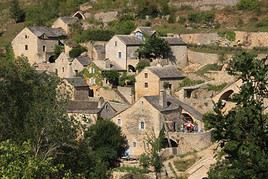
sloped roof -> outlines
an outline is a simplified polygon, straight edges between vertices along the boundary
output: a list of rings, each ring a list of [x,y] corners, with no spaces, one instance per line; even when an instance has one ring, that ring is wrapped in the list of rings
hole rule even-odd
[[[136,46],[143,44],[143,41],[137,37],[132,35],[117,35],[118,38],[126,45],[138,45]]]
[[[168,65],[166,66],[161,67],[157,66],[147,67],[146,69],[150,70],[150,71],[156,75],[161,79],[176,79],[185,77],[182,72],[178,71],[176,67],[172,65]]]
[[[66,36],[66,33],[60,28],[52,28],[41,26],[31,26],[33,27],[28,27],[28,29],[38,37],[42,37],[40,36],[45,35],[50,38],[56,38],[64,36]]]
[[[69,25],[75,24],[75,23],[79,21],[80,20],[76,17],[65,16],[63,17],[59,17],[59,19],[60,19],[65,23]]]
[[[108,101],[107,103],[109,103],[116,112],[117,113],[119,113],[124,110],[128,108],[129,108],[130,105],[122,103]]]
[[[147,36],[151,36],[155,33],[157,32],[151,28],[153,27],[137,27],[135,31],[133,32],[142,31],[140,32]]]
[[[75,58],[78,62],[79,60],[79,64],[80,63],[84,66],[85,66],[89,65],[91,61],[90,61],[89,57],[85,56],[80,56],[76,58]]]
[[[123,69],[117,64],[113,61],[107,59],[105,60],[95,60],[91,62],[94,63],[100,70],[107,71],[111,70],[124,71],[124,69]]]
[[[102,108],[98,108],[98,103],[97,101],[93,101],[77,100],[73,100],[68,102],[67,111],[69,113],[80,113],[97,114],[101,109]]]
[[[176,101],[174,97],[170,96],[166,96],[166,102],[170,104],[168,105],[166,104],[167,108],[166,106],[165,108],[159,104],[159,96],[144,96],[145,99],[153,106],[158,110],[161,112],[170,111],[175,110],[180,108],[180,106]]]
[[[88,86],[82,77],[76,77],[72,78],[66,78],[66,79],[69,83],[75,87],[77,87]]]
[[[186,44],[181,38],[177,37],[161,37],[166,41],[168,41],[166,42],[170,45],[186,45]]]
[[[166,102],[171,104],[165,108],[162,107],[159,103],[159,96],[144,96],[145,99],[153,106],[158,110],[161,112],[163,112],[178,109],[180,107],[186,111],[190,114],[195,118],[198,120],[202,120],[203,119],[203,115],[198,111],[194,108],[189,105],[184,103],[176,98],[172,96],[167,95],[166,98]]]

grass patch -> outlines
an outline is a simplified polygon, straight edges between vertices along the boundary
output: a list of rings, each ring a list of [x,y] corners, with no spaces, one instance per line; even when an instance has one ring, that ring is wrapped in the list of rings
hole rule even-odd
[[[188,86],[192,86],[197,85],[205,82],[202,80],[192,80],[189,78],[185,78],[181,81],[180,85],[180,89],[182,87]]]
[[[223,90],[227,85],[227,83],[225,83],[218,85],[214,85],[208,84],[208,91],[217,91],[215,92]]]
[[[222,67],[222,65],[214,64],[209,64],[204,66],[196,72],[198,75],[203,75],[209,71],[220,71]]]
[[[194,156],[193,158],[187,159],[181,159],[174,161],[174,164],[177,170],[181,172],[184,172],[190,167],[198,160],[201,158]]]

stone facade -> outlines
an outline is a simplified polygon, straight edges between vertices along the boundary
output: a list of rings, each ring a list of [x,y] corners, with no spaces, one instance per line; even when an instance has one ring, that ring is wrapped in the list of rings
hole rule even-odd
[[[16,57],[20,56],[24,56],[27,57],[30,64],[46,63],[49,62],[50,57],[54,56],[53,55],[55,46],[60,44],[59,39],[57,38],[50,38],[45,36],[45,34],[41,36],[36,35],[30,28],[26,27],[14,38],[12,42],[12,46],[15,56]]]

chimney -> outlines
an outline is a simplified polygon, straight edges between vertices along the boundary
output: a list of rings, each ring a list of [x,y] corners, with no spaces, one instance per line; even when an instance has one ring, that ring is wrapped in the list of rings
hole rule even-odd
[[[161,89],[163,90],[160,90],[159,101],[159,105],[163,107],[164,108],[168,107],[167,106],[166,98],[166,94],[165,90]]]
[[[104,100],[103,97],[100,97],[98,101],[98,108],[102,108],[103,104],[104,104]]]

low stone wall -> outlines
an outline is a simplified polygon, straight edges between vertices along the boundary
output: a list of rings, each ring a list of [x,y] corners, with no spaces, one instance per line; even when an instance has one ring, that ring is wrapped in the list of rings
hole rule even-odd
[[[236,42],[243,45],[244,46],[249,48],[258,47],[268,47],[268,32],[251,32],[235,31],[236,35]]]
[[[237,4],[240,0],[173,0],[169,3],[172,3],[170,4],[177,7],[186,6],[190,6],[194,8],[198,8],[202,10],[209,10],[213,8],[215,8],[220,9],[225,7],[226,6],[233,6]]]
[[[192,63],[199,64],[203,65],[210,64],[218,63],[219,61],[219,56],[218,54],[208,53],[195,52],[195,51],[188,50],[188,62]]]
[[[216,33],[196,33],[192,34],[181,34],[180,36],[183,40],[185,43],[190,44],[207,45],[216,44],[220,41],[221,41],[222,38]]]

